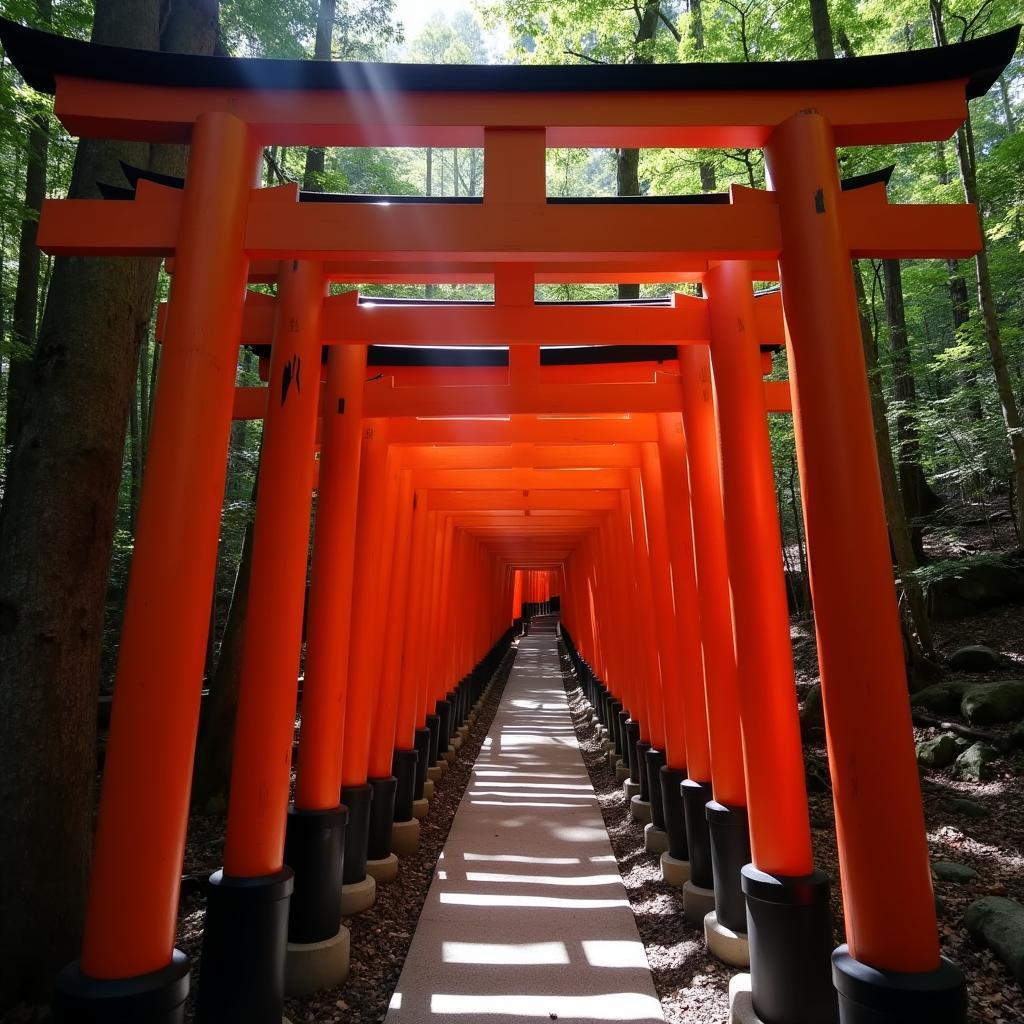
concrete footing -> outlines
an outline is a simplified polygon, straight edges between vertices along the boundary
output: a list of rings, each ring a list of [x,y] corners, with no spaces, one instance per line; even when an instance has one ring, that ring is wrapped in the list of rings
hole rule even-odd
[[[463,744],[463,737],[457,734],[452,736],[449,746],[449,752],[453,752],[457,753]]]
[[[752,1001],[751,978],[749,973],[741,973],[731,977],[729,987],[730,1024],[766,1024],[755,1012]]]
[[[285,993],[293,997],[304,997],[326,989],[334,988],[342,984],[349,974],[350,949],[350,930],[342,925],[336,936],[317,943],[288,943],[285,962]]]
[[[630,772],[629,765],[621,763],[616,766],[616,780],[619,782],[624,782],[629,779]]]
[[[671,856],[668,852],[663,852],[660,861],[663,881],[678,888],[684,887],[690,881],[691,871],[689,861],[680,860]]]
[[[394,822],[392,828],[392,849],[399,857],[409,855],[417,851],[419,843],[420,829],[419,821],[414,817],[406,821]]]
[[[634,797],[639,795],[641,786],[639,782],[635,782],[627,776],[627,777],[623,782],[623,790],[626,800],[631,802]]]
[[[429,811],[429,799],[424,798],[413,801],[413,816],[418,821],[425,819]]]
[[[449,744],[448,748],[444,755],[444,760],[450,765],[457,759],[457,749],[453,744]]]
[[[705,916],[704,923],[705,938],[708,949],[717,959],[730,966],[742,968],[749,967],[750,961],[747,934],[729,928],[718,921],[716,911],[711,911]]]
[[[666,832],[652,823],[648,823],[645,827],[645,848],[648,853],[657,854],[661,854],[666,852],[668,848],[668,837]]]
[[[652,816],[651,805],[649,801],[642,799],[638,793],[631,798],[630,803],[630,815],[633,820],[645,824],[651,823]]]
[[[464,724],[458,727],[457,733],[460,739],[464,741],[469,732],[470,727],[469,724]]]
[[[615,752],[614,747],[608,751],[606,755],[608,765],[613,769],[617,769],[620,761],[620,756]]]
[[[683,885],[683,900],[684,914],[691,923],[701,925],[704,921],[707,914],[715,910],[715,890],[694,885],[690,880]]]
[[[368,874],[361,881],[343,886],[342,891],[341,912],[343,917],[361,913],[373,906],[376,896],[376,881],[372,875]]]
[[[440,766],[435,765],[427,768],[427,780],[432,782],[437,781],[441,778],[444,772]]]
[[[428,779],[424,781],[423,794],[423,798],[429,802],[433,800],[435,795],[435,788],[436,784],[434,779]]]
[[[609,752],[614,751],[615,747],[615,742],[609,739],[606,739],[601,742],[601,746],[604,751]]]
[[[373,877],[378,885],[393,881],[397,877],[399,870],[399,861],[397,856],[393,851],[386,858],[378,859],[368,859],[366,868],[367,874]]]

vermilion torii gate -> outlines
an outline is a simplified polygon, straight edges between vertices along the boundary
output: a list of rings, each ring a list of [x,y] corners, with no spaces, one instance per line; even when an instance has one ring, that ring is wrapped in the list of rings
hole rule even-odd
[[[840,854],[847,941],[831,957],[842,1022],[963,1021],[966,1007],[961,973],[940,957],[895,600],[849,258],[964,257],[980,246],[975,212],[967,206],[890,206],[881,185],[842,191],[834,147],[948,138],[1013,54],[1016,31],[945,49],[832,62],[688,66],[457,68],[198,58],[92,46],[0,23],[0,41],[29,84],[56,94],[55,112],[74,135],[190,144],[184,189],[141,178],[127,201],[48,201],[38,241],[48,253],[173,256],[174,276],[123,630],[82,957],[61,979],[56,1005],[59,1020],[182,1021],[189,965],[174,949],[175,919],[229,428],[236,404],[236,349],[247,332],[267,338],[269,302],[245,296],[249,278],[276,280],[264,440],[224,869],[211,880],[198,1014],[203,1021],[279,1021],[286,958],[292,988],[338,969],[341,900],[367,900],[366,862],[386,876],[392,815],[412,833],[416,798],[509,640],[513,606],[551,596],[533,570],[556,580],[575,666],[669,845],[666,874],[688,862],[687,913],[704,911],[712,947],[729,931],[749,933],[754,1010],[768,1024],[833,1019],[827,882],[812,863],[767,435],[755,281],[780,277]],[[483,146],[486,188],[481,201],[307,202],[294,187],[256,188],[261,150],[266,144]],[[559,146],[762,147],[773,186],[767,191],[733,188],[727,203],[554,201],[545,194],[545,149]],[[458,374],[407,384],[366,384],[367,344],[509,344],[508,381],[458,386]],[[645,381],[594,367],[554,381],[538,356],[539,344],[678,344],[676,374]],[[533,299],[538,281],[701,281],[707,298],[660,307],[542,306]],[[328,281],[493,281],[496,302],[484,307],[365,307],[353,297],[326,298]],[[321,450],[295,807],[287,810],[317,418]],[[533,465],[550,443],[582,448],[576,465]],[[478,447],[510,444],[515,463],[487,462]],[[438,443],[468,448],[443,467],[430,464]],[[324,342],[330,347],[322,396],[319,370]]]

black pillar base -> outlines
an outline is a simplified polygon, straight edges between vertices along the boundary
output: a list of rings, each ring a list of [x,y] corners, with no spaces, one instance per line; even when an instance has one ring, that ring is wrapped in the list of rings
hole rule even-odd
[[[681,785],[686,778],[686,771],[663,766],[659,770],[659,788],[661,797],[664,825],[662,826],[667,835],[669,856],[680,861],[689,861],[689,855],[686,830],[686,820]],[[653,801],[652,803],[652,821],[653,819]]]
[[[452,704],[446,699],[436,701],[435,708],[439,721],[438,757],[443,757],[447,751],[451,741],[452,725]]]
[[[284,860],[294,873],[294,890],[290,899],[288,942],[305,944],[324,941],[338,934],[341,923],[341,897],[345,836],[348,820],[348,811],[345,805],[326,810],[303,810],[289,807],[285,845]]]
[[[349,808],[349,820],[345,836],[343,874],[343,884],[350,885],[362,881],[366,876],[366,863],[368,856],[368,848],[371,804],[373,797],[373,788],[369,783],[360,785],[342,787],[341,796],[342,802]]]
[[[746,906],[741,883],[741,873],[744,866],[750,862],[751,856],[747,815],[745,807],[730,807],[712,800],[705,806],[709,827],[714,881],[716,915],[719,923],[737,932],[745,932],[747,927]]]
[[[417,756],[413,795],[415,800],[423,799],[424,787],[427,776],[427,770],[435,762],[430,758],[431,731],[426,727],[415,730],[415,749]]]
[[[687,778],[680,785],[685,810],[686,830],[692,885],[706,889],[714,889],[714,884],[709,830],[705,807],[712,797],[712,788],[710,783],[702,782]]]
[[[283,1009],[285,956],[287,945],[289,902],[293,884],[293,872],[287,867],[277,874],[255,878],[232,878],[219,871],[211,876],[209,882],[196,1019],[202,1024],[280,1024]]]
[[[629,714],[622,706],[621,702],[616,701],[613,707],[617,706],[615,713],[614,739],[616,744],[615,748],[616,754],[628,765],[629,749],[627,724],[629,720]]]
[[[640,723],[630,718],[625,723],[625,734],[626,756],[630,770],[629,780],[636,784],[640,785],[640,766],[637,760],[637,747],[640,735]]]
[[[368,784],[372,787],[373,793],[370,809],[367,850],[368,859],[379,860],[387,858],[391,852],[392,827],[395,819],[396,796],[398,781],[394,775],[385,778],[369,779]]]
[[[745,895],[753,1007],[758,1017],[767,1022],[785,1022],[789,1024],[834,1024],[838,1019],[837,995],[831,981],[830,952],[833,939],[829,878],[818,869],[808,876],[795,877],[770,875],[747,863],[742,870],[742,888]]]
[[[416,750],[394,750],[392,770],[397,782],[394,806],[394,821],[409,821],[413,816],[413,802],[415,798],[416,777],[418,770],[419,756]]]
[[[665,830],[665,825],[662,792],[660,780],[660,772],[666,761],[666,756],[664,751],[653,749],[648,750],[645,756],[645,765],[649,800],[651,805],[651,822],[656,829]]]
[[[839,995],[839,1021],[843,1024],[964,1024],[967,1018],[967,998],[964,977],[957,966],[943,957],[937,970],[925,973],[905,973],[876,970],[850,957],[847,945],[841,945],[832,954],[833,980]]]
[[[52,1016],[55,1024],[183,1024],[185,1003],[189,992],[190,967],[188,958],[180,950],[174,950],[171,962],[159,971],[123,979],[95,979],[82,974],[77,961],[64,968],[57,977],[52,1007]]]
[[[640,787],[639,794],[641,801],[650,802],[649,779],[646,762],[647,753],[652,749],[650,743],[638,740],[635,746],[636,773],[631,775],[632,781],[638,782]]]
[[[425,723],[430,735],[430,742],[427,768],[434,766],[438,760],[440,755],[440,717],[435,714],[426,716]]]

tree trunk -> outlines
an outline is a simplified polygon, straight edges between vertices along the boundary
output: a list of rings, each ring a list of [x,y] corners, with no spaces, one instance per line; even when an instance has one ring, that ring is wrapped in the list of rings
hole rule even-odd
[[[333,51],[333,34],[336,11],[336,0],[320,0],[319,5],[314,51],[314,60],[331,60]],[[321,147],[310,147],[307,151],[303,179],[303,186],[307,191],[324,192],[325,149]]]
[[[897,481],[896,467],[893,457],[884,397],[882,392],[875,340],[868,315],[866,295],[859,262],[854,260],[854,279],[860,317],[862,338],[867,368],[869,389],[884,502],[893,556],[898,570],[910,618],[916,633],[916,645],[911,637],[908,645],[911,664],[919,664],[924,657],[932,655],[934,649],[924,596],[913,573],[918,566]]]
[[[140,347],[140,361],[138,377],[139,383],[140,442],[143,468],[145,463],[145,457],[148,445],[150,414],[150,343],[148,337]]]
[[[38,216],[46,194],[48,146],[48,115],[40,114],[30,120],[26,156],[25,214],[20,228],[18,267],[13,310],[12,341],[9,369],[4,443],[11,449],[16,444],[28,396],[31,361],[35,344],[39,305],[39,278],[41,255],[36,243]],[[50,26],[52,19],[52,0],[36,0],[36,13],[39,26]]]
[[[893,360],[894,388],[898,409],[896,416],[897,460],[901,493],[917,561],[920,565],[926,561],[920,519],[940,507],[942,502],[929,485],[920,463],[920,450],[916,409],[917,398],[909,347],[905,313],[900,262],[896,260],[884,260],[883,267],[885,290],[885,309]]]
[[[636,48],[631,63],[638,64],[649,64],[653,62],[652,58],[640,51],[642,44],[651,40],[655,37],[658,28],[660,11],[660,0],[646,0],[642,10],[635,4],[638,21],[635,43]],[[616,154],[616,187],[618,196],[640,196],[639,173],[639,149],[617,149]],[[640,288],[638,284],[620,284],[617,289],[618,298],[626,300],[639,298]]]
[[[241,676],[243,646],[247,614],[249,581],[251,574],[253,525],[251,519],[245,528],[241,552],[216,668],[209,680],[209,694],[202,710],[195,759],[191,800],[193,809],[202,814],[222,814],[226,812],[233,750],[233,739]],[[254,506],[259,479],[253,486],[252,499]]]
[[[961,330],[969,321],[970,311],[967,285],[958,260],[948,259],[946,263],[951,306],[951,312],[954,341],[960,340]],[[967,396],[967,415],[972,422],[981,422],[983,414],[977,383],[977,374],[973,366],[969,366],[960,372],[960,379]],[[938,176],[940,184],[947,185],[952,180],[946,159],[945,142],[939,141],[935,143],[938,168]]]
[[[984,230],[984,222],[978,200],[975,151],[971,117],[968,109],[966,120],[957,133],[957,156],[966,202],[975,206],[983,246],[975,256],[978,307],[981,313],[994,376],[1008,438],[1013,469],[1013,488],[1016,493],[1016,519],[1018,536],[1024,536],[1024,429],[1003,348],[995,305]],[[948,45],[943,22],[942,0],[929,0],[935,43],[940,46]]]
[[[1016,119],[1013,110],[1009,91],[1004,72],[997,78],[1004,115],[1008,131],[1012,135],[1016,130]]]
[[[703,16],[701,0],[690,0],[689,6],[690,20],[690,33],[693,40],[695,52],[702,53],[705,48]],[[717,188],[715,165],[709,161],[700,161],[699,166],[699,172],[702,192],[714,192]]]
[[[827,0],[809,0],[814,45],[817,58],[821,60],[829,60],[835,57],[832,28],[828,9]]]
[[[105,595],[129,407],[133,395],[138,349],[152,311],[158,263],[153,259],[95,259],[57,258],[30,376],[30,398],[11,459],[0,528],[0,666],[4,713],[0,718],[0,803],[6,816],[0,839],[0,1006],[27,996],[45,995],[56,970],[78,953],[93,820],[93,783],[96,771],[96,715]],[[95,42],[145,49],[161,47],[158,0],[96,0],[93,36]],[[77,147],[69,195],[76,198],[97,197],[96,182],[120,180],[120,160],[145,167],[149,162],[150,146],[83,139]],[[213,0],[177,2],[164,33],[165,47],[211,53],[216,35],[217,7]],[[182,151],[163,151],[155,162],[163,169],[184,172]]]
[[[133,537],[135,532],[137,510],[141,490],[142,470],[141,435],[138,394],[133,392],[129,412],[129,456],[130,460],[129,501],[129,526]]]
[[[433,169],[434,151],[432,147],[427,147],[425,155],[426,162],[425,175],[425,196],[429,197],[434,194],[433,181]],[[436,297],[438,290],[436,285],[428,283],[424,287],[424,298],[429,299]]]

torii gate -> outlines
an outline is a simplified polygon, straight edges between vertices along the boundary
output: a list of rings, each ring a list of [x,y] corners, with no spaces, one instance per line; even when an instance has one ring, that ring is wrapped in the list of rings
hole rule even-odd
[[[980,247],[975,211],[966,206],[891,206],[879,189],[840,190],[835,147],[944,139],[964,120],[967,99],[984,93],[1015,51],[1017,30],[939,50],[826,62],[726,65],[464,68],[226,59],[135,52],[60,39],[4,21],[0,41],[29,84],[56,95],[55,112],[73,135],[190,144],[189,174],[183,190],[140,179],[130,201],[49,200],[40,218],[39,243],[48,253],[174,256],[175,271],[122,639],[82,958],[61,979],[56,1006],[61,1020],[181,1021],[189,965],[173,948],[176,902],[239,339],[249,274],[280,260],[277,321],[288,334],[288,352],[274,345],[269,379],[281,401],[266,451],[256,529],[253,587],[287,582],[276,618],[263,609],[251,622],[223,873],[215,877],[207,915],[200,1017],[207,1021],[276,1019],[291,875],[282,858],[291,713],[301,614],[294,599],[306,562],[302,510],[285,497],[312,490],[312,464],[294,451],[313,451],[320,395],[294,387],[294,356],[319,365],[328,277],[364,280],[368,266],[393,280],[494,280],[512,342],[531,344],[539,324],[562,340],[623,340],[616,318],[587,309],[554,312],[536,306],[531,286],[540,280],[641,280],[700,275],[709,298],[712,368],[695,347],[679,347],[683,426],[690,449],[715,389],[723,451],[722,484],[727,513],[742,494],[764,502],[764,445],[743,451],[764,415],[751,282],[765,262],[779,266],[849,942],[831,959],[841,1021],[964,1021],[963,976],[939,953],[898,623],[850,266],[852,257],[965,257]],[[737,785],[735,757],[715,758],[714,743],[741,724],[753,864],[743,868],[755,1008],[768,1022],[822,1003],[822,964],[801,936],[821,931],[822,880],[813,871],[795,772],[794,719],[774,670],[758,698],[743,664],[757,651],[779,663],[778,634],[763,637],[747,613],[737,615],[737,689],[739,709],[719,707],[720,685],[706,688],[712,761],[694,782]],[[295,187],[256,188],[260,150],[266,144],[483,146],[486,190],[481,202],[302,203]],[[548,146],[751,147],[764,148],[772,190],[733,189],[728,204],[555,202],[545,196],[545,151]],[[443,621],[455,584],[478,580],[472,628],[433,660],[430,679],[443,687],[493,656],[512,602],[515,573],[446,518],[433,541],[434,601],[412,621],[414,636]],[[602,623],[629,609],[596,576],[626,582],[650,609],[665,606],[658,531],[643,539],[637,486],[634,481],[566,565],[566,577],[599,597]],[[372,545],[400,523],[383,429],[368,427],[356,510],[352,466],[337,459],[318,496],[343,523],[356,581],[372,580]],[[323,459],[359,438],[366,346],[343,342],[371,319],[355,307],[327,366]],[[755,503],[721,530],[696,530],[696,568],[728,548],[730,575],[745,531],[769,520],[769,506]],[[393,593],[382,581],[355,608],[350,666],[360,695],[373,655],[365,638],[385,628],[373,597]],[[581,590],[566,591],[569,624],[589,662],[623,671],[622,643],[585,632]],[[558,402],[512,345],[512,418]],[[653,627],[641,621],[650,686],[624,690],[654,734],[659,725]],[[368,745],[370,707],[344,724],[342,779]],[[680,310],[628,312],[658,339],[682,329],[687,303]],[[694,509],[711,500],[714,474],[692,475],[712,447],[702,444],[695,459],[686,453]],[[433,324],[459,341],[488,332],[476,311]],[[754,599],[778,592],[756,559],[747,578]],[[313,831],[333,828],[341,810],[330,786]],[[316,572],[312,586],[335,613],[346,599]],[[783,744],[785,770],[758,776],[772,742]],[[337,743],[340,723],[310,713],[302,731],[322,728]],[[728,804],[715,802],[713,830],[736,827]],[[687,704],[687,758],[702,711]],[[672,449],[671,426],[659,420],[662,461]],[[686,545],[676,530],[664,539],[683,564]],[[678,454],[663,484],[679,496]]]

